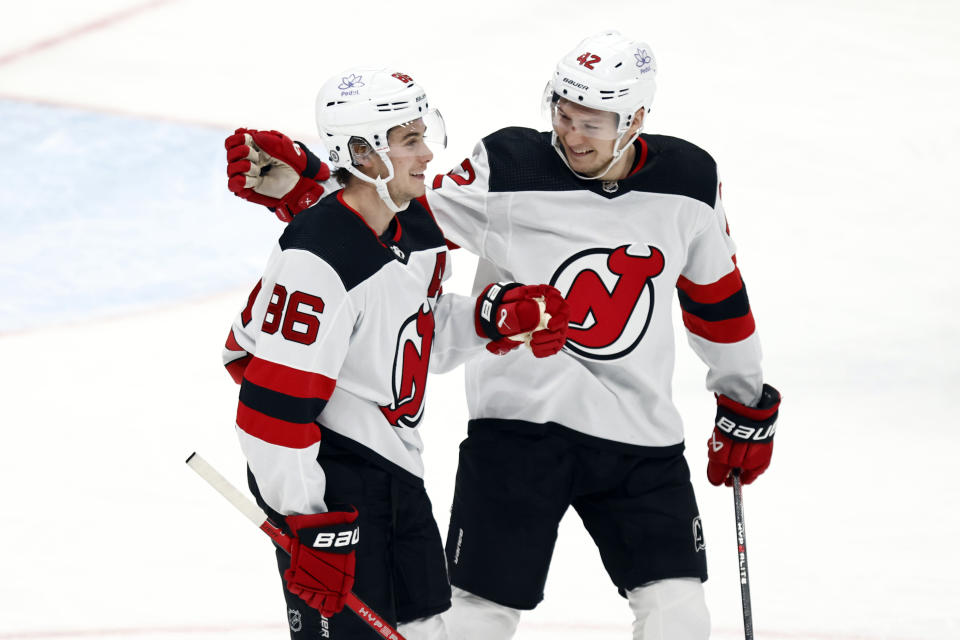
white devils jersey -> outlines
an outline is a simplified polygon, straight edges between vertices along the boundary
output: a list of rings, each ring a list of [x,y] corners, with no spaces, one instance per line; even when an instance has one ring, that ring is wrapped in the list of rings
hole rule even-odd
[[[671,302],[674,289],[678,293],[690,344],[708,366],[707,388],[752,406],[760,397],[762,382],[760,346],[722,207],[715,163],[706,152],[680,139],[645,134],[636,141],[637,160],[628,177],[616,183],[579,179],[567,168],[551,145],[550,134],[510,127],[484,138],[470,157],[451,173],[436,178],[425,198],[449,240],[482,257],[475,285],[498,280],[553,284],[571,304],[570,330],[562,353],[539,360],[523,349],[497,359],[478,359],[467,364],[467,393],[471,419],[499,418],[560,425],[597,438],[643,447],[683,446],[681,418],[671,399],[674,347]]]
[[[234,322],[224,353],[224,363],[241,386],[236,424],[241,446],[266,505],[283,515],[324,511],[325,478],[317,459],[321,440],[338,442],[396,473],[422,479],[421,440],[416,428],[423,414],[428,365],[435,371],[448,370],[482,349],[484,343],[474,331],[472,298],[441,294],[441,283],[448,275],[444,237],[431,215],[416,201],[394,219],[386,233],[378,237],[358,213],[346,205],[339,191],[296,217],[277,242],[262,278]]]

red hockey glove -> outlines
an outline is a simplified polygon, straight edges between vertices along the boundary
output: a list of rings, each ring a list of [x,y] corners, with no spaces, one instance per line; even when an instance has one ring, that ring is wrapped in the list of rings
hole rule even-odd
[[[733,469],[741,469],[741,482],[748,485],[767,469],[771,460],[776,423],[781,397],[779,391],[764,383],[760,400],[756,408],[745,406],[724,395],[717,396],[716,426],[708,443],[708,462],[707,475],[711,484],[733,486],[730,474]]]
[[[475,318],[475,327],[478,335],[492,340],[486,347],[492,354],[503,355],[526,342],[536,357],[545,357],[557,353],[564,345],[569,315],[569,307],[558,290],[548,285],[523,285],[516,283],[493,283],[488,285],[477,299]]]
[[[316,203],[325,189],[318,183],[330,178],[330,168],[301,143],[293,141],[278,131],[262,131],[240,128],[225,140],[228,164],[228,189],[240,198],[269,207],[283,222],[288,222],[298,213]]]
[[[284,574],[288,590],[328,617],[338,612],[343,608],[346,596],[353,588],[355,572],[355,549],[359,539],[356,508],[349,507],[349,511],[334,511],[310,515],[288,516],[286,521],[293,534],[291,549],[291,566]]]

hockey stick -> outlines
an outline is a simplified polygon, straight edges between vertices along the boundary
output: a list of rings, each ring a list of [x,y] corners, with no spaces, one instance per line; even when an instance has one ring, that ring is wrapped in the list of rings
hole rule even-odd
[[[736,525],[739,563],[741,596],[744,624],[745,639],[750,640],[754,639],[747,559],[747,554],[743,508],[742,488],[739,469],[734,469],[732,474]]]
[[[268,535],[277,545],[289,554],[291,553],[291,539],[281,530],[270,522],[266,514],[250,499],[243,494],[200,456],[194,452],[186,460],[186,464],[205,480],[262,531]],[[386,640],[406,640],[403,636],[380,616],[356,596],[353,592],[349,592],[345,599],[346,606],[366,623],[377,635]]]

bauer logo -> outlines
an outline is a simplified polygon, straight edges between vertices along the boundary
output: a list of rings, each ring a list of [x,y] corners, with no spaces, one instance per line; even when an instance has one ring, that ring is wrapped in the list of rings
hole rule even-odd
[[[740,424],[723,415],[719,415],[715,423],[716,427],[727,434],[733,439],[739,441],[746,441],[767,442],[771,440],[775,434],[776,430],[776,422],[768,423],[760,423],[755,426]]]
[[[652,60],[652,57],[646,49],[638,49],[636,53],[634,54],[636,59],[636,66],[641,69],[641,74],[654,70],[651,64]]]
[[[359,527],[350,530],[335,532],[322,532],[318,533],[312,545],[315,548],[320,548],[338,550],[342,550],[354,547],[359,542]]]
[[[563,76],[562,81],[563,82],[581,90],[585,91],[589,90],[589,86],[584,85],[569,78]]]

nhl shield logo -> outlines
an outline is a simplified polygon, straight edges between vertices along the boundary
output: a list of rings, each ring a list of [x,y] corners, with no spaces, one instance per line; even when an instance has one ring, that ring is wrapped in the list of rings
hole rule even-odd
[[[300,611],[295,609],[288,609],[288,616],[289,624],[291,629],[294,633],[299,632],[302,628],[302,617]]]
[[[694,518],[692,523],[695,552],[705,551],[705,544],[701,519],[700,516]]]
[[[665,260],[662,251],[653,245],[633,244],[613,248],[593,248],[582,251],[563,262],[553,275],[550,284],[556,287],[564,296],[570,306],[570,319],[565,349],[585,358],[597,360],[610,360],[625,356],[637,346],[648,329],[655,303],[654,279],[663,271]]]

